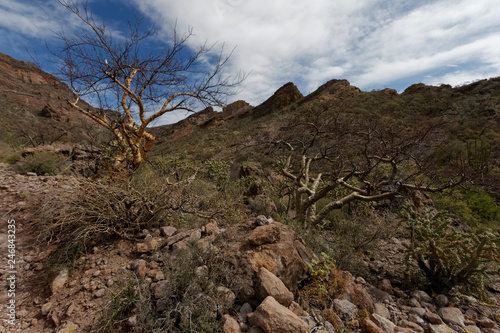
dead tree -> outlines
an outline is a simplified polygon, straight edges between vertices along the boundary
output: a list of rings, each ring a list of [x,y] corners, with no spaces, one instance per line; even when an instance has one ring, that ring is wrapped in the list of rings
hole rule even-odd
[[[389,199],[415,191],[438,192],[462,183],[466,179],[462,169],[444,178],[433,166],[432,153],[438,146],[432,133],[439,127],[434,125],[419,129],[394,123],[383,124],[379,121],[365,122],[337,115],[327,121],[294,123],[291,127],[295,127],[294,134],[286,139],[276,141],[281,147],[285,147],[289,154],[281,161],[280,168],[281,174],[292,183],[294,206],[297,220],[307,226],[318,223],[325,219],[330,212],[356,201],[374,202]],[[318,202],[323,199],[328,199],[327,204],[318,209]]]
[[[223,106],[228,95],[235,94],[234,88],[244,79],[244,74],[234,77],[226,76],[223,71],[232,53],[224,55],[223,49],[213,58],[213,46],[202,45],[198,50],[194,52],[187,47],[187,42],[193,34],[191,30],[181,37],[175,31],[168,46],[158,45],[158,32],[153,28],[143,29],[141,18],[134,24],[129,24],[129,31],[124,35],[110,30],[102,23],[98,23],[90,11],[86,2],[82,4],[74,0],[58,0],[61,5],[68,9],[82,24],[81,30],[69,37],[63,32],[58,35],[65,47],[53,54],[57,56],[60,67],[60,74],[76,94],[77,98],[68,102],[72,107],[95,121],[113,134],[120,149],[113,166],[114,171],[120,171],[126,166],[137,167],[145,158],[157,139],[147,129],[153,122],[167,113],[178,110],[191,111],[200,104],[206,106]],[[79,101],[86,96],[94,100],[99,105],[95,109]],[[118,110],[119,115],[114,115],[110,110]],[[212,63],[206,64],[207,59],[212,59]]]

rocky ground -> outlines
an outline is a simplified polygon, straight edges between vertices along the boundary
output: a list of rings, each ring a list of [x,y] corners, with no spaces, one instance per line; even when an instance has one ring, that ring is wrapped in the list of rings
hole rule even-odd
[[[155,309],[160,313],[165,305],[166,290],[169,282],[165,274],[166,257],[170,262],[180,257],[190,244],[197,244],[205,251],[223,256],[233,269],[232,274],[241,281],[238,291],[219,286],[212,300],[217,304],[213,319],[222,317],[223,332],[335,332],[346,331],[369,332],[500,332],[499,287],[493,283],[489,290],[494,303],[486,304],[472,297],[459,294],[447,295],[430,295],[420,290],[404,290],[397,284],[400,274],[395,268],[402,262],[404,249],[401,240],[396,238],[379,242],[377,253],[367,254],[366,263],[372,278],[368,281],[345,272],[341,275],[344,282],[342,292],[329,304],[335,311],[327,316],[319,309],[303,301],[297,292],[297,283],[313,254],[298,235],[285,225],[263,217],[252,219],[222,230],[215,220],[207,220],[205,227],[180,231],[170,226],[144,232],[133,241],[121,241],[94,247],[91,252],[77,260],[71,269],[60,266],[52,259],[58,249],[47,245],[39,217],[41,203],[52,196],[63,196],[74,190],[76,180],[70,177],[54,176],[18,175],[1,166],[0,171],[0,234],[3,263],[0,270],[1,293],[0,332],[85,332],[98,331],[112,294],[122,288],[124,279],[133,276],[142,280],[150,292]],[[134,310],[118,327],[124,332],[143,332],[138,322],[138,315]],[[10,226],[15,224],[15,242],[9,242],[8,231]],[[197,272],[201,278],[206,270],[204,263],[200,262]],[[9,244],[15,244],[15,256],[8,257]],[[15,300],[15,312],[7,307]]]

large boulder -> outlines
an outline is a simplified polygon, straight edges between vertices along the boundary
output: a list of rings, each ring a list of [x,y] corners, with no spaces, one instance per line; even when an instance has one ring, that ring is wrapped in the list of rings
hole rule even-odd
[[[268,296],[259,306],[254,313],[248,315],[249,321],[262,329],[267,333],[286,333],[290,332],[301,333],[308,333],[310,332],[308,324],[301,319],[290,310],[277,302],[272,296]]]
[[[306,265],[313,257],[313,253],[306,245],[302,238],[286,225],[276,222],[263,226],[259,226],[255,218],[244,223],[229,227],[225,232],[220,234],[215,244],[223,254],[226,259],[233,267],[234,273],[241,281],[242,288],[237,296],[240,300],[251,301],[255,295],[255,282],[257,277],[257,273],[263,267],[280,279],[289,290],[294,291],[297,287],[297,283],[304,272]],[[271,230],[271,237],[262,237],[262,232]]]

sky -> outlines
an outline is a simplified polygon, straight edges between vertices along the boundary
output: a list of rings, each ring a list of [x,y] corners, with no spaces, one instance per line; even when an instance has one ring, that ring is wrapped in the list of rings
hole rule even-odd
[[[253,105],[261,104],[286,82],[294,82],[305,96],[330,79],[346,79],[353,85],[364,91],[392,88],[402,92],[409,86],[420,82],[431,85],[449,84],[455,86],[482,79],[500,76],[500,2],[496,0],[308,0],[92,0],[88,3],[96,16],[118,32],[122,29],[127,19],[135,15],[144,16],[148,23],[156,25],[167,44],[176,24],[178,33],[193,28],[194,35],[188,41],[188,46],[195,49],[206,42],[234,51],[226,68],[228,74],[237,75],[241,70],[249,74],[232,100],[243,99]],[[63,28],[68,33],[77,27],[75,19],[54,0],[0,0],[0,51],[22,60],[38,59],[43,69],[50,72],[50,62],[45,61],[47,54],[46,45],[57,47],[55,33]],[[178,122],[185,115],[175,114],[164,118],[161,123]]]

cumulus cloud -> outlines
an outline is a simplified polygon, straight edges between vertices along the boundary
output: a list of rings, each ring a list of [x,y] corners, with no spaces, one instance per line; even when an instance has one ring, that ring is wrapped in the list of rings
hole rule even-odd
[[[369,0],[345,1],[317,0],[313,2],[294,0],[255,0],[251,1],[235,0],[187,0],[183,1],[167,0],[130,0],[168,32],[176,21],[180,30],[192,27],[197,35],[189,41],[193,47],[205,41],[220,41],[231,47],[237,46],[229,71],[235,73],[240,69],[253,71],[242,87],[240,97],[254,104],[262,102],[280,86],[289,81],[295,82],[304,93],[310,92],[329,79],[346,78],[363,89],[369,89],[386,87],[407,77],[421,77],[421,81],[431,78],[435,81],[455,83],[460,79],[471,80],[478,75],[497,76],[499,67],[492,59],[499,54],[500,8],[495,0],[458,1],[454,0],[425,1],[391,0]],[[469,64],[468,70],[459,68],[465,63]],[[436,77],[434,71],[439,71],[442,76]],[[471,62],[476,63],[476,68],[470,67]]]

